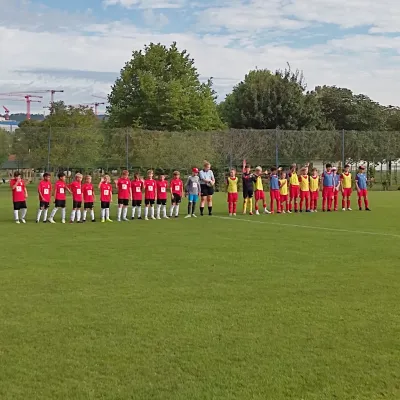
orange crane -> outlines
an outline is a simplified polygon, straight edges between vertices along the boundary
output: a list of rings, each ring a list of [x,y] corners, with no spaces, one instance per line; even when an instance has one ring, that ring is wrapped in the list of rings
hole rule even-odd
[[[5,119],[7,122],[10,118],[9,116],[10,110],[3,105],[4,106],[2,106],[5,111]]]
[[[43,97],[44,96],[39,96],[28,94],[21,94],[17,92],[12,92],[8,93],[0,93],[0,95],[5,96],[10,96],[12,101],[21,101],[21,99],[12,99],[13,96],[19,97],[24,97],[26,104],[26,119],[30,121],[31,115],[31,104],[32,102],[36,102],[41,103],[41,101],[39,100],[30,100],[33,98],[38,98],[42,99]]]

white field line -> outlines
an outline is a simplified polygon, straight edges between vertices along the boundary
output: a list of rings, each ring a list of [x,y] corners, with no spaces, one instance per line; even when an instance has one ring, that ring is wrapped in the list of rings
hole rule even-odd
[[[400,235],[388,233],[378,232],[365,231],[355,230],[351,230],[336,228],[325,227],[305,225],[284,223],[276,222],[272,222],[262,221],[231,217],[225,217],[215,216],[215,218],[232,221],[237,221],[260,224],[265,224],[277,226],[308,229],[315,230],[319,230],[331,232],[336,232],[354,234],[370,235],[375,236],[389,237],[400,238]]]

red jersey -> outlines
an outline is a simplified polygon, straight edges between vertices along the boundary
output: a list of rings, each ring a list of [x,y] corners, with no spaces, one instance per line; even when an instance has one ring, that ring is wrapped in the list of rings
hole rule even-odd
[[[132,180],[131,184],[132,194],[132,198],[137,201],[142,200],[142,198],[143,182],[140,180]]]
[[[129,179],[123,178],[119,178],[117,182],[118,192],[118,199],[122,199],[127,200],[125,199],[130,199],[130,191],[131,183]]]
[[[161,200],[166,200],[167,198],[168,181],[164,180],[158,180],[157,183],[157,198]]]
[[[153,179],[146,179],[144,182],[145,195],[145,199],[154,200],[155,198],[157,184],[155,180]]]
[[[39,197],[39,201],[50,203],[51,199],[51,182],[49,181],[41,180],[38,186]]]
[[[82,202],[83,200],[82,191],[82,187],[81,182],[73,181],[69,186],[72,193],[73,199],[73,201],[78,202]]]
[[[108,183],[103,182],[100,186],[100,201],[103,202],[111,202],[112,196],[112,185]]]
[[[25,183],[21,178],[21,180],[17,185],[12,191],[13,202],[22,202],[26,201],[25,190]],[[13,186],[17,183],[17,179],[12,179],[10,182],[10,187],[13,188]]]
[[[90,183],[86,183],[82,185],[83,199],[84,203],[93,203],[94,201],[94,194],[93,185]]]
[[[55,199],[58,200],[66,200],[66,194],[67,186],[65,182],[61,180],[58,180],[55,184]]]
[[[172,193],[181,196],[183,195],[183,183],[181,179],[174,179],[170,181],[170,186],[172,190]]]

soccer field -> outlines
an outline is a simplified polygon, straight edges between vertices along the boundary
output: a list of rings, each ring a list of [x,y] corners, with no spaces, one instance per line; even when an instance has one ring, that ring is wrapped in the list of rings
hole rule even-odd
[[[400,192],[374,192],[369,195],[372,212],[349,212],[260,216],[228,218],[225,195],[216,195],[215,216],[191,219],[74,224],[34,224],[37,198],[31,186],[27,224],[16,225],[12,219],[10,192],[0,187],[0,223],[1,231],[0,276],[0,398],[4,400],[113,399],[155,400],[254,399],[265,400],[400,399],[400,231],[399,214]],[[185,213],[185,201],[180,212]]]

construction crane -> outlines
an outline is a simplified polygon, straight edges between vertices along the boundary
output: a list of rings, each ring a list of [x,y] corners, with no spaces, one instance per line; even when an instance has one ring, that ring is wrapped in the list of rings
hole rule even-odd
[[[54,99],[55,93],[64,93],[64,90],[46,89],[42,90],[37,90],[29,91],[29,93],[39,94],[46,93],[50,93],[51,95],[51,104],[55,103],[54,102]],[[16,91],[18,92],[11,92],[12,94],[19,95],[25,95],[25,92],[20,92]]]
[[[103,96],[93,95],[92,96],[92,97],[99,98],[99,99],[108,100],[108,98]]]
[[[69,106],[74,107],[85,107],[87,108],[95,106],[94,107],[94,113],[97,117],[98,113],[98,106],[106,104],[105,102],[95,102],[93,103],[84,103],[72,105]]]
[[[39,100],[30,100],[33,98],[38,98],[42,99],[43,97],[44,96],[39,96],[28,94],[24,94],[16,92],[12,92],[8,93],[0,93],[1,96],[10,96],[11,98],[10,100],[17,101],[22,99],[15,99],[17,100],[12,99],[13,95],[14,96],[18,97],[19,96],[24,98],[26,103],[26,119],[30,121],[31,115],[31,104],[32,102],[36,102],[41,103],[41,101]]]
[[[10,110],[3,105],[4,106],[2,106],[5,111],[5,120],[8,121],[10,119],[9,114],[10,114]]]

